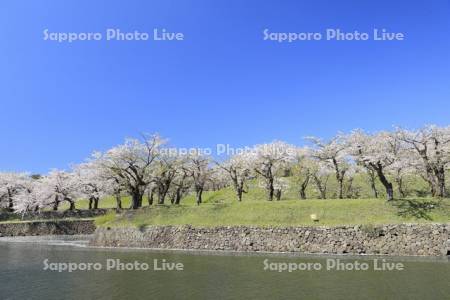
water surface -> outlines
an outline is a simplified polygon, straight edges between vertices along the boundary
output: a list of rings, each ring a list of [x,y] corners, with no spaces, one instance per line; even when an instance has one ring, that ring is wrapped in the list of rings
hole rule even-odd
[[[0,238],[0,299],[208,299],[450,299],[450,264],[447,259],[409,258],[389,258],[388,262],[402,263],[406,269],[402,271],[349,271],[325,270],[326,260],[333,257],[272,255],[268,254],[251,255],[221,254],[190,252],[103,249],[83,247],[85,243],[81,237],[63,238],[54,237],[40,238]],[[71,273],[43,270],[46,258],[50,262],[97,262],[102,264],[104,269],[100,271],[76,271]],[[272,262],[319,263],[325,267],[319,271],[308,271],[280,272],[264,270],[264,262]],[[106,271],[106,259],[118,259],[122,262],[144,262],[151,266],[150,271]],[[184,271],[152,271],[155,258],[159,263],[164,259],[169,262],[178,262],[184,265]],[[365,262],[372,266],[374,258],[348,257],[339,257],[344,262]]]

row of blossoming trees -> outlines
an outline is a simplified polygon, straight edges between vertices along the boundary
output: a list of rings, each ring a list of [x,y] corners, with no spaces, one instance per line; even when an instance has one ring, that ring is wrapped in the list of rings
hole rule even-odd
[[[437,197],[446,197],[446,173],[450,165],[450,127],[427,126],[415,131],[399,129],[371,134],[356,130],[348,134],[340,134],[328,141],[308,136],[310,147],[298,147],[279,141],[241,149],[225,161],[215,161],[198,151],[181,152],[167,146],[166,141],[157,135],[145,136],[141,139],[132,139],[103,153],[96,152],[85,162],[72,167],[70,172],[55,170],[44,176],[15,173],[0,173],[0,205],[10,210],[22,212],[50,209],[57,210],[63,202],[68,203],[69,209],[75,209],[77,200],[88,199],[90,209],[96,209],[101,198],[107,196],[115,197],[118,208],[122,208],[122,196],[131,196],[131,208],[136,209],[142,206],[143,199],[147,199],[149,206],[154,203],[163,204],[170,200],[171,204],[178,204],[189,193],[195,194],[197,204],[202,203],[202,195],[205,190],[217,189],[229,186],[234,189],[237,198],[240,202],[248,189],[248,182],[256,179],[267,194],[267,200],[280,200],[283,192],[294,184],[300,199],[306,199],[307,187],[313,185],[320,198],[326,199],[328,180],[333,175],[337,184],[336,198],[351,197],[352,181],[356,174],[363,174],[366,181],[372,189],[374,198],[378,196],[376,185],[381,183],[388,200],[394,199],[394,194],[401,198],[406,196],[403,184],[405,176],[416,176],[428,184],[430,196]]]

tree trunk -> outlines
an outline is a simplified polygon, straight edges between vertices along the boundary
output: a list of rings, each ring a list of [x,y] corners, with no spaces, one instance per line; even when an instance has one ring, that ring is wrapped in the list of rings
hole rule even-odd
[[[389,183],[389,186],[386,187],[387,199],[389,201],[395,200],[394,199],[394,195],[393,191],[392,184]]]
[[[281,200],[281,196],[282,194],[281,190],[278,190],[278,189],[274,191],[274,195],[277,201],[280,201]]]
[[[432,196],[432,197],[436,197],[437,195],[437,194],[434,183],[430,181],[428,181],[430,188],[430,192]]]
[[[343,195],[344,181],[345,171],[341,171],[339,168],[339,166],[337,161],[334,157],[332,160],[332,161],[335,168],[335,173],[338,184],[338,197],[339,199],[343,199]]]
[[[406,193],[404,189],[403,178],[399,177],[395,179],[397,180],[396,181],[399,194],[401,198],[406,198]]]
[[[431,197],[436,197],[437,195],[436,188],[435,188],[433,183],[431,181],[430,184],[430,189]]]
[[[299,192],[300,198],[300,199],[304,200],[307,199],[306,194],[306,190],[303,188],[301,188]]]
[[[14,209],[14,204],[12,198],[12,197],[9,198],[8,211],[11,211],[11,213]]]
[[[241,203],[244,190],[244,182],[242,181],[238,181],[236,178],[235,185],[235,189],[236,195],[239,203],[240,201]]]
[[[158,183],[158,203],[160,204],[164,204],[166,196],[167,196],[169,190],[172,183],[173,177],[175,173],[170,173],[167,178]]]
[[[303,182],[301,183],[299,193],[300,199],[305,200],[307,198],[306,193],[306,189],[308,185],[310,178],[310,176],[307,176]]]
[[[326,183],[324,184],[322,184],[321,180],[316,176],[314,176],[314,180],[316,184],[317,189],[319,190],[320,195],[320,199],[326,199]]]
[[[117,209],[122,209],[122,202],[120,192],[118,193],[116,193],[115,196],[116,201]]]
[[[269,178],[267,184],[267,193],[268,201],[273,201],[274,193],[273,178]]]
[[[320,190],[321,199],[325,199],[324,200],[326,199],[326,191],[323,189]]]
[[[371,187],[374,197],[374,198],[378,198],[378,191],[376,187],[376,185],[374,181],[371,182]]]
[[[427,153],[427,147],[423,148],[425,149],[418,150],[419,155],[421,156],[425,167],[426,175],[426,181],[429,183],[431,191],[432,197],[437,197],[440,193],[439,189],[439,185],[436,179],[435,172],[435,171],[431,165]]]
[[[56,211],[58,210],[59,204],[60,203],[59,198],[58,196],[55,196],[55,201],[53,205],[53,210]]]
[[[133,191],[132,195],[132,203],[131,208],[133,209],[137,209],[141,207],[142,205],[142,194],[138,191]]]
[[[350,198],[350,199],[354,197],[353,187],[353,183],[354,179],[353,177],[350,177],[347,182],[346,192],[345,195],[346,193],[346,198]]]
[[[163,188],[161,189],[159,189],[158,194],[158,204],[163,204],[165,203],[165,199],[167,194],[167,189]]]
[[[175,199],[174,203],[175,205],[179,205],[182,197],[182,188],[178,188],[175,195]]]
[[[75,202],[70,198],[66,197],[64,200],[68,201],[70,205],[69,208],[69,210],[75,210]]]
[[[238,180],[237,175],[233,174],[231,175],[232,179],[233,185],[238,201],[241,202],[242,200],[242,196],[244,189],[244,184],[243,180]]]
[[[98,209],[99,199],[98,197],[92,196],[89,199],[89,210],[94,209]]]
[[[273,188],[269,188],[268,193],[268,201],[273,201],[274,194],[274,190]]]
[[[440,167],[436,172],[437,181],[438,185],[437,190],[438,191],[437,196],[441,198],[446,197],[445,177],[445,171],[444,167]]]
[[[373,193],[374,198],[378,198],[378,191],[376,185],[376,178],[373,170],[366,168],[367,169],[367,173],[369,177],[370,186]]]
[[[149,190],[148,195],[148,202],[149,206],[152,206],[154,201],[154,188],[153,188]]]
[[[238,198],[238,202],[241,202],[242,200],[243,191],[240,187],[236,192],[237,198]]]
[[[378,176],[381,182],[385,188],[386,189],[387,201],[390,201],[394,199],[393,188],[393,186],[391,182],[389,182],[383,172],[383,168],[381,164],[379,163],[377,164],[371,164],[377,173]]]
[[[199,189],[201,190],[197,190],[196,193],[196,201],[197,205],[200,205],[202,202],[202,197],[203,189]]]
[[[338,197],[339,199],[343,199],[344,198],[343,196],[344,182],[343,178],[339,178],[338,181]]]
[[[8,188],[8,209],[11,213],[14,209],[14,206],[12,194]]]

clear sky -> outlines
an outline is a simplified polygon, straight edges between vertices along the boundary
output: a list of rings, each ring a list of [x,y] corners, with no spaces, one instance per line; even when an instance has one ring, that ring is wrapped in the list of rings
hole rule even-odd
[[[421,1],[260,1],[225,0],[213,1],[85,1],[40,1],[6,0],[0,2],[0,129],[1,135],[0,170],[45,172],[52,168],[67,168],[70,163],[80,162],[94,150],[104,150],[142,132],[158,132],[179,147],[212,147],[218,143],[227,143],[237,147],[280,139],[295,144],[301,144],[303,136],[316,135],[326,138],[337,132],[360,128],[370,131],[389,129],[395,124],[413,128],[430,123],[448,125],[450,114],[450,6],[449,0]],[[266,28],[273,32],[323,32],[328,28],[339,28],[344,31],[371,32],[375,28],[405,33],[405,41],[308,41],[285,43],[263,40],[263,32]],[[184,33],[184,41],[97,41],[62,43],[43,40],[43,29],[53,32],[103,32],[108,28],[117,28],[123,31],[151,32],[155,28]]]

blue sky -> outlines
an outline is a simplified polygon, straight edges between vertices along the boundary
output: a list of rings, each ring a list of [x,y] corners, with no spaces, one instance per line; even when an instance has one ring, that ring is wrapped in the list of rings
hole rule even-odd
[[[104,150],[142,132],[158,132],[169,139],[173,145],[184,147],[212,147],[218,143],[227,143],[237,147],[280,139],[295,144],[301,144],[303,136],[316,135],[328,138],[337,132],[360,128],[370,131],[392,128],[394,124],[412,128],[431,123],[448,125],[450,110],[450,2],[446,1],[242,1],[235,0],[203,1],[37,1],[8,0],[0,3],[0,100],[1,106],[0,131],[2,135],[0,151],[0,170],[45,172],[52,168],[67,168],[69,164],[82,161],[94,150]],[[151,32],[155,28],[184,33],[186,40],[178,42],[136,41],[132,42],[100,41],[61,43],[43,40],[43,31],[46,27],[52,32],[103,32],[107,28],[118,28],[123,31]],[[374,27],[406,34],[405,41],[378,42],[374,41],[309,41],[286,43],[264,41],[262,32],[266,28],[274,32],[322,32],[328,28],[339,28],[346,31],[372,32]]]

